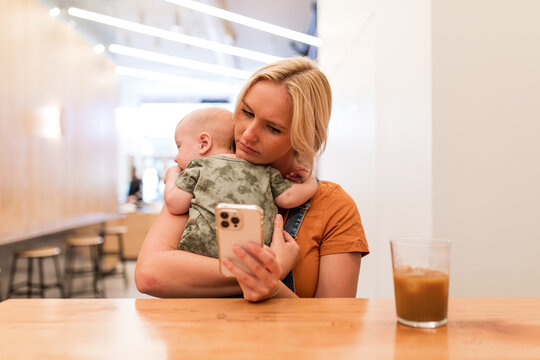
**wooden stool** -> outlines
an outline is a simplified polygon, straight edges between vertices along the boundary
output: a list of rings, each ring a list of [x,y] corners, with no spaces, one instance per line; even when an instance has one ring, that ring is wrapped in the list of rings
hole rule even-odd
[[[125,226],[106,226],[100,230],[100,235],[105,239],[106,236],[116,236],[117,242],[117,250],[109,250],[105,249],[101,252],[103,256],[117,256],[121,263],[121,270],[119,271],[116,266],[104,273],[104,276],[110,276],[119,275],[123,276],[126,288],[129,284],[127,275],[126,266],[126,260],[124,254],[124,243],[123,234],[127,233],[129,227]]]
[[[60,247],[42,247],[38,248],[20,251],[14,253],[9,279],[8,293],[7,298],[11,297],[13,295],[25,295],[29,298],[36,294],[43,298],[45,290],[55,287],[59,289],[62,297],[65,297],[64,288],[62,283],[58,261],[58,257],[61,252]],[[44,278],[43,261],[46,258],[51,258],[53,261],[57,278],[57,282],[52,284],[45,284]],[[14,283],[14,279],[18,260],[22,258],[27,259],[27,281],[16,284]],[[39,283],[32,282],[33,268],[33,260],[36,259],[38,264]]]
[[[75,293],[73,291],[73,277],[92,275],[93,279],[93,292],[95,297],[105,297],[105,288],[103,282],[103,274],[101,270],[101,247],[104,241],[101,236],[73,236],[67,238],[67,244],[65,266],[65,278],[67,297],[71,297],[73,295],[88,292],[84,290],[81,290]],[[90,267],[76,267],[73,262],[75,256],[76,250],[84,247],[88,248],[90,253],[91,265]]]

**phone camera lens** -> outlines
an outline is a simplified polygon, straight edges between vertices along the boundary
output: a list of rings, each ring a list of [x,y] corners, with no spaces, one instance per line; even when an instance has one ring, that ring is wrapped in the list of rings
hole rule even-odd
[[[222,212],[221,211],[220,216],[222,219],[227,219],[228,217],[228,213],[224,212]]]
[[[222,221],[221,224],[222,227],[227,228],[229,225],[230,224],[226,221]]]
[[[232,223],[236,225],[237,224],[239,223],[240,219],[237,217],[232,217],[231,220]]]

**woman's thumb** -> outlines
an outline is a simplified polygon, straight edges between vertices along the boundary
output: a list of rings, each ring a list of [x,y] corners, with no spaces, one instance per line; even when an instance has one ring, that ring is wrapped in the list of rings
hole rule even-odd
[[[283,230],[283,219],[281,215],[279,214],[277,214],[274,219],[274,233],[278,232],[276,231],[279,230]]]
[[[281,215],[277,214],[274,219],[274,224],[273,238],[272,242],[279,239],[281,243],[282,241],[283,243],[283,234],[282,236],[283,230],[283,219]]]

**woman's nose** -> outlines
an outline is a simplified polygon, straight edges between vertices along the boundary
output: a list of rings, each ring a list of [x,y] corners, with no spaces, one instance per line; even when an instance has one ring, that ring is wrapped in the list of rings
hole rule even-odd
[[[244,129],[243,137],[245,141],[252,143],[256,142],[258,138],[257,133],[257,129],[253,121],[245,130]]]

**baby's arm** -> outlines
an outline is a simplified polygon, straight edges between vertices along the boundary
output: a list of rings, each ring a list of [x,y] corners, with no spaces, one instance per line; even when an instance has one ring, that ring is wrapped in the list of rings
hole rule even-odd
[[[170,213],[174,215],[180,215],[188,213],[193,195],[185,191],[180,188],[175,184],[175,180],[180,173],[180,170],[177,166],[173,166],[168,169],[164,177],[165,188],[164,191],[164,197],[166,205]]]
[[[278,207],[288,209],[300,206],[314,196],[318,185],[315,177],[310,171],[303,167],[298,167],[294,173],[288,175],[287,177],[295,182],[291,187],[274,199]],[[299,178],[302,182],[297,182]]]

